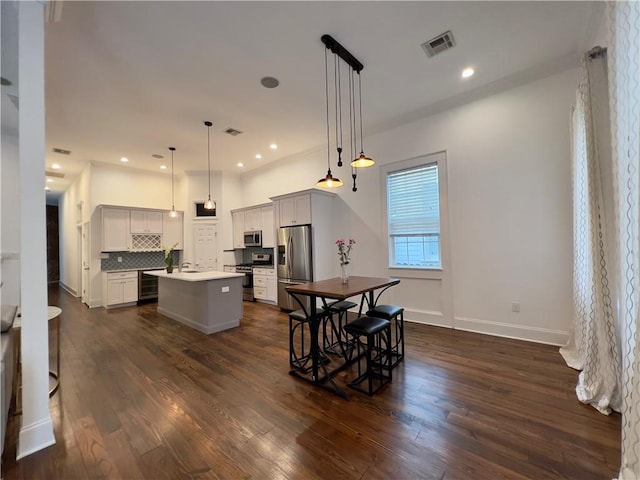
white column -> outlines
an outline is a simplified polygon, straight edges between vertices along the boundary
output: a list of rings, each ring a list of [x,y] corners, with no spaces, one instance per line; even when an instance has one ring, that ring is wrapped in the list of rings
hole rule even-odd
[[[44,5],[40,2],[19,2],[19,31],[18,35],[19,45],[18,63],[19,69],[19,148],[20,170],[20,254],[22,327],[21,338],[22,370],[22,423],[19,436],[17,454],[19,459],[55,443],[52,420],[49,410],[48,385],[49,357],[48,340],[46,246],[45,154],[44,52]]]

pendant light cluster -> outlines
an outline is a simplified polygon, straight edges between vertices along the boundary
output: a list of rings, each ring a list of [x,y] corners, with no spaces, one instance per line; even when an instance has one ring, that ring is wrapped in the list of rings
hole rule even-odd
[[[343,106],[341,60],[349,67],[348,75],[349,133],[350,153],[353,159],[350,163],[353,182],[352,191],[357,191],[356,181],[358,168],[365,168],[375,164],[374,160],[365,155],[363,144],[362,99],[362,83],[361,72],[364,67],[354,56],[339,43],[329,35],[322,35],[321,40],[325,46],[325,89],[326,111],[327,157],[327,164],[328,168],[327,175],[316,183],[317,187],[335,188],[343,185],[342,181],[332,175],[331,169],[330,136],[329,79],[329,66],[327,50],[331,50],[333,54],[335,133],[335,138],[337,154],[337,166],[342,167],[343,139],[343,129],[342,112]],[[357,146],[357,134],[359,128],[360,141],[359,150]],[[355,75],[358,75],[358,87],[356,96]],[[356,100],[359,106],[356,110]]]
[[[216,208],[216,204],[211,198],[211,180],[210,147],[210,127],[212,126],[212,122],[208,121],[205,121],[204,124],[207,128],[207,136],[208,140],[207,145],[208,145],[207,149],[208,153],[207,155],[208,165],[208,198],[204,205],[204,209],[208,210],[212,210]]]

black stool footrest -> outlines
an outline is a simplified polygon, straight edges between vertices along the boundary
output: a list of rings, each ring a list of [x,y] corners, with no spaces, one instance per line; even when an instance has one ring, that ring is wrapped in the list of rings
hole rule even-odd
[[[300,309],[291,312],[288,314],[290,318],[300,322],[305,322],[309,321],[309,317],[307,315],[304,310]],[[317,315],[319,316],[324,315],[325,311],[324,312],[324,307],[318,307],[317,311]]]
[[[348,309],[356,307],[357,305],[356,303],[349,301],[339,301],[328,305],[329,310],[333,312],[340,312],[348,310]]]

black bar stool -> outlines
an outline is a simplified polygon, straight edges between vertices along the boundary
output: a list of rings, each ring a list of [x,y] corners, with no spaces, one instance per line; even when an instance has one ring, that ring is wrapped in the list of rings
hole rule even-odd
[[[290,365],[306,373],[309,371],[312,358],[309,338],[309,343],[305,342],[305,328],[310,329],[309,323],[310,317],[303,308],[289,313],[289,336],[290,358]],[[316,314],[324,321],[326,314],[324,307],[318,307]],[[299,330],[299,345],[296,344],[296,335]],[[299,351],[297,348],[299,346]]]
[[[358,377],[349,383],[349,387],[367,394],[372,395],[392,380],[391,347],[391,330],[389,321],[381,318],[364,316],[346,324],[344,329],[347,334],[353,336],[352,340],[357,354],[356,359],[358,366]],[[364,355],[366,359],[366,370],[362,373],[360,358]],[[367,388],[363,388],[359,385],[366,380]],[[350,350],[349,362],[354,351]],[[362,337],[366,337],[366,343],[362,342]]]
[[[393,358],[392,365],[393,367],[397,366],[399,362],[403,360],[405,348],[404,339],[404,321],[403,316],[404,308],[392,305],[378,305],[367,312],[367,316],[381,318],[394,322],[392,354]]]
[[[349,309],[357,306],[356,302],[344,301],[338,301],[328,305],[327,310],[328,313],[325,317],[323,332],[323,347],[324,351],[340,356],[346,357],[346,349],[350,347],[343,340],[343,328],[346,323],[348,311]],[[334,321],[334,315],[336,315],[338,320],[337,325]],[[327,333],[327,323],[330,323],[330,329]]]

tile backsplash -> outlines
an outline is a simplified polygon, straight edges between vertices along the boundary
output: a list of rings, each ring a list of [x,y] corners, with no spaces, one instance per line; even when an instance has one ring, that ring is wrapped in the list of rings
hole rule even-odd
[[[165,267],[163,251],[145,252],[123,252],[108,252],[109,258],[101,259],[101,271],[114,270],[127,270],[136,269],[159,268]],[[174,265],[177,266],[179,261],[179,251],[173,251],[174,261]],[[118,262],[118,257],[122,257],[122,262]]]

